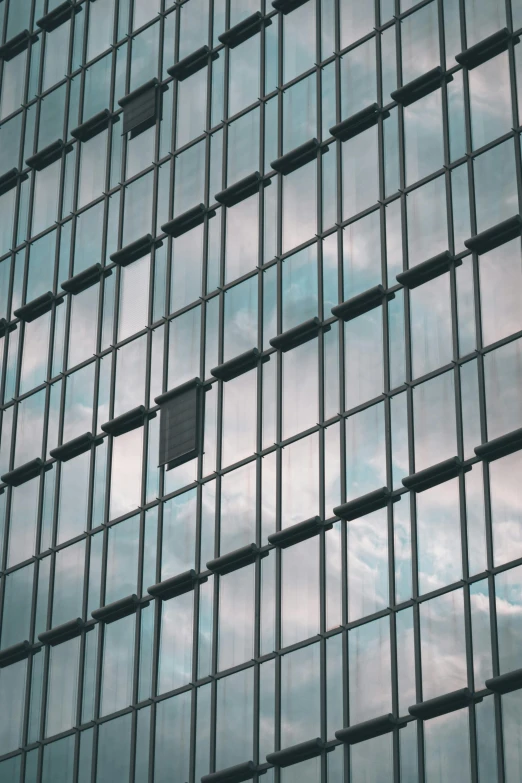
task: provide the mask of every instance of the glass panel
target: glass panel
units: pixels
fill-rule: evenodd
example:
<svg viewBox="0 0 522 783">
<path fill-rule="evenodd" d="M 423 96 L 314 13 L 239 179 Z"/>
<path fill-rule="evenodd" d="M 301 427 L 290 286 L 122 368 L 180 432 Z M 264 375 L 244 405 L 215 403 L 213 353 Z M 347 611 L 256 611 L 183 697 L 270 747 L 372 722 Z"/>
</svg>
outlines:
<svg viewBox="0 0 522 783">
<path fill-rule="evenodd" d="M 127 512 L 132 510 L 140 504 L 141 496 L 142 463 L 143 443 L 143 426 L 113 439 L 111 486 L 109 514 L 109 519 L 115 519 Z"/>
<path fill-rule="evenodd" d="M 22 725 L 24 710 L 24 699 L 19 697 L 25 693 L 27 666 L 27 661 L 23 660 L 0 670 L 0 695 L 1 703 L 10 705 L 9 720 L 0 722 L 0 753 L 6 753 L 19 748 L 22 742 Z"/>
<path fill-rule="evenodd" d="M 119 718 L 101 724 L 98 733 L 98 746 L 96 783 L 111 783 L 116 780 L 126 781 L 129 779 L 130 767 L 132 714 L 127 714 Z"/>
<path fill-rule="evenodd" d="M 157 704 L 156 716 L 155 752 L 154 779 L 155 783 L 171 783 L 173 768 L 180 779 L 184 781 L 189 779 L 192 691 L 187 691 L 173 698 L 162 701 Z"/>
<path fill-rule="evenodd" d="M 406 161 L 406 181 L 409 185 L 422 179 L 431 173 L 441 168 L 444 162 L 444 153 L 442 123 L 442 92 L 437 90 L 404 108 L 405 141 Z"/>
<path fill-rule="evenodd" d="M 319 442 L 317 434 L 313 434 L 305 438 L 287 445 L 282 451 L 281 458 L 281 473 L 282 477 L 281 486 L 281 528 L 285 528 L 291 525 L 306 520 L 319 513 L 319 476 L 318 453 Z"/>
<path fill-rule="evenodd" d="M 347 552 L 348 586 L 348 615 L 349 623 L 388 607 L 388 533 L 387 510 L 383 509 L 366 515 L 351 521 L 347 526 L 347 536 L 346 540 Z"/>
<path fill-rule="evenodd" d="M 1 629 L 1 637 L 0 648 L 5 649 L 17 643 L 30 638 L 30 627 L 32 595 L 33 591 L 34 565 L 30 564 L 5 576 L 4 581 L 3 611 Z"/>
<path fill-rule="evenodd" d="M 85 556 L 85 541 L 81 541 L 73 545 L 57 551 L 55 561 L 53 609 L 51 628 L 60 625 L 83 615 L 83 591 Z"/>
<path fill-rule="evenodd" d="M 78 637 L 50 648 L 50 657 L 46 725 L 46 736 L 51 736 L 60 733 L 76 724 L 77 685 L 80 649 L 80 638 Z"/>
<path fill-rule="evenodd" d="M 439 177 L 407 194 L 408 250 L 409 266 L 410 268 L 447 250 L 448 246 L 447 227 L 447 214 L 445 181 L 444 177 Z"/>
<path fill-rule="evenodd" d="M 521 426 L 522 422 L 522 401 L 518 392 L 522 380 L 522 340 L 516 340 L 484 355 L 484 368 L 486 395 L 487 423 L 487 437 L 489 441 Z"/>
<path fill-rule="evenodd" d="M 393 760 L 393 752 L 392 735 L 389 734 L 356 744 L 351 748 L 351 780 L 354 783 L 365 783 L 372 780 L 384 780 L 392 778 Z"/>
<path fill-rule="evenodd" d="M 379 197 L 378 144 L 378 136 L 377 125 L 347 141 L 342 146 L 343 193 L 343 219 L 349 218 L 361 212 L 375 203 Z"/>
<path fill-rule="evenodd" d="M 521 613 L 522 579 L 522 567 L 519 566 L 496 575 L 495 580 L 499 665 L 500 674 L 519 668 L 519 654 L 522 631 Z"/>
<path fill-rule="evenodd" d="M 485 153 L 473 159 L 473 163 L 475 179 L 475 187 L 477 226 L 477 231 L 481 232 L 494 225 L 510 217 L 518 211 L 518 199 L 515 175 L 514 158 L 514 150 L 510 139 Z"/>
<path fill-rule="evenodd" d="M 317 221 L 316 192 L 317 186 L 317 164 L 313 161 L 283 178 L 283 252 L 287 252 L 315 236 Z"/>
<path fill-rule="evenodd" d="M 195 567 L 196 518 L 197 502 L 197 490 L 195 489 L 168 500 L 163 506 L 162 543 L 161 576 L 162 581 L 170 577 L 184 572 Z"/>
<path fill-rule="evenodd" d="M 140 525 L 140 517 L 137 515 L 109 528 L 108 532 L 105 604 L 111 603 L 119 599 L 137 592 Z"/>
<path fill-rule="evenodd" d="M 427 593 L 462 579 L 462 562 L 460 516 L 460 496 L 458 479 L 453 479 L 416 495 L 417 515 L 417 539 L 419 582 L 419 593 Z"/>
<path fill-rule="evenodd" d="M 522 690 L 502 696 L 502 710 L 504 737 L 504 749 L 505 779 L 506 783 L 516 783 L 522 773 L 522 741 L 519 728 L 522 718 Z"/>
<path fill-rule="evenodd" d="M 131 615 L 104 626 L 103 670 L 101 696 L 101 715 L 103 716 L 127 707 L 132 701 L 133 668 L 135 637 L 135 615 Z"/>
<path fill-rule="evenodd" d="M 285 748 L 321 735 L 320 733 L 319 644 L 311 644 L 292 653 L 282 656 L 281 662 L 281 748 Z"/>
<path fill-rule="evenodd" d="M 415 472 L 442 461 L 456 454 L 456 431 L 454 385 L 454 376 L 452 370 L 415 387 L 413 392 L 414 410 L 415 456 Z"/>
<path fill-rule="evenodd" d="M 384 404 L 380 403 L 363 410 L 349 417 L 346 421 L 346 499 L 351 500 L 386 485 L 385 438 Z"/>
<path fill-rule="evenodd" d="M 522 452 L 516 452 L 508 456 L 490 463 L 489 469 L 492 525 L 493 529 L 494 561 L 497 566 L 522 556 L 522 549 L 520 545 L 520 532 L 522 524 L 522 491 L 518 480 L 522 466 Z"/>
<path fill-rule="evenodd" d="M 282 646 L 286 647 L 317 634 L 319 629 L 319 537 L 314 537 L 295 545 L 284 549 L 281 554 L 281 601 Z"/>
<path fill-rule="evenodd" d="M 217 684 L 216 713 L 216 769 L 225 769 L 252 758 L 253 744 L 254 669 L 250 668 L 231 676 L 220 679 Z"/>
<path fill-rule="evenodd" d="M 465 653 L 463 593 L 461 588 L 422 603 L 420 607 L 420 620 L 423 687 L 423 701 L 467 686 L 467 679 Z"/>
<path fill-rule="evenodd" d="M 511 90 L 510 89 L 508 53 L 504 52 L 468 72 L 471 106 L 472 133 L 473 149 L 480 148 L 494 139 L 510 132 L 512 125 Z"/>
<path fill-rule="evenodd" d="M 471 766 L 470 762 L 468 710 L 460 710 L 424 722 L 425 758 L 427 779 L 436 783 L 443 783 L 455 775 L 458 780 L 467 783 L 471 780 Z"/>
<path fill-rule="evenodd" d="M 479 257 L 479 270 L 482 324 L 482 336 L 484 345 L 490 344 L 522 329 L 522 319 L 517 304 L 522 294 L 522 258 L 520 240 L 518 239 L 507 243 Z"/>
<path fill-rule="evenodd" d="M 375 210 L 365 217 L 345 227 L 343 233 L 343 275 L 344 291 L 343 300 L 349 299 L 381 282 L 382 278 L 380 246 L 381 242 L 380 217 L 380 210 Z"/>
<path fill-rule="evenodd" d="M 341 110 L 342 120 L 369 106 L 377 101 L 376 54 L 376 39 L 375 37 L 346 53 L 340 60 L 341 72 Z"/>
<path fill-rule="evenodd" d="M 404 18 L 401 23 L 403 84 L 406 84 L 440 64 L 438 21 L 438 12 L 437 1 L 430 3 L 414 13 Z M 401 2 L 401 11 L 405 10 L 415 3 L 411 3 L 405 8 Z"/>
<path fill-rule="evenodd" d="M 192 677 L 192 650 L 194 593 L 191 591 L 161 603 L 161 626 L 158 689 L 158 693 L 164 693 L 182 686 L 191 681 Z"/>
<path fill-rule="evenodd" d="M 382 394 L 384 385 L 383 370 L 383 314 L 382 307 L 377 307 L 362 315 L 349 321 L 345 325 L 345 375 L 348 381 L 345 385 L 345 410 L 349 410 Z"/>
<path fill-rule="evenodd" d="M 349 632 L 348 639 L 349 659 L 348 663 L 349 679 L 349 712 L 351 725 L 388 713 L 391 707 L 391 672 L 389 618 L 385 617 L 357 627 Z"/>
<path fill-rule="evenodd" d="M 221 482 L 221 499 L 220 536 L 219 549 L 221 555 L 247 545 L 256 541 L 256 462 L 254 461 L 238 469 L 223 475 Z"/>
</svg>

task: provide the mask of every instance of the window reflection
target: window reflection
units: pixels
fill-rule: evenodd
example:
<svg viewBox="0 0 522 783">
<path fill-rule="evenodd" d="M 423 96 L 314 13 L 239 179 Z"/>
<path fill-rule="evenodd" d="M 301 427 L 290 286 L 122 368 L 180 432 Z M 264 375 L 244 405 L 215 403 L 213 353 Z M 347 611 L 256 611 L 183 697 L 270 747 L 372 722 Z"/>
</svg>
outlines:
<svg viewBox="0 0 522 783">
<path fill-rule="evenodd" d="M 317 214 L 316 200 L 317 176 L 317 163 L 314 161 L 283 177 L 283 252 L 286 252 L 312 238 L 316 234 Z"/>
<path fill-rule="evenodd" d="M 521 426 L 522 422 L 522 402 L 518 393 L 522 377 L 522 340 L 516 340 L 484 355 L 484 370 L 485 378 L 488 440 L 496 438 Z"/>
<path fill-rule="evenodd" d="M 315 635 L 319 630 L 319 537 L 313 537 L 308 540 L 282 550 L 281 560 L 282 582 L 281 586 L 282 598 L 281 620 L 282 626 L 282 646 L 285 647 Z"/>
<path fill-rule="evenodd" d="M 319 644 L 312 644 L 306 647 L 283 656 L 281 660 L 281 748 L 285 748 L 316 737 L 320 736 L 319 707 Z"/>
<path fill-rule="evenodd" d="M 500 565 L 522 556 L 520 545 L 520 527 L 522 523 L 522 491 L 520 487 L 518 478 L 522 467 L 522 452 L 517 452 L 489 464 L 489 469 L 491 504 L 491 512 L 493 528 L 494 558 L 495 565 Z"/>
<path fill-rule="evenodd" d="M 195 489 L 179 495 L 166 502 L 163 506 L 161 576 L 161 581 L 194 568 L 195 557 L 197 494 Z"/>
<path fill-rule="evenodd" d="M 189 776 L 190 750 L 190 736 L 192 693 L 189 691 L 158 703 L 156 711 L 156 727 L 154 779 L 155 783 L 169 783 L 172 779 L 172 771 L 175 766 L 181 780 L 188 780 Z"/>
<path fill-rule="evenodd" d="M 425 761 L 427 776 L 429 780 L 435 783 L 442 783 L 455 775 L 460 780 L 464 783 L 471 781 L 471 769 L 469 751 L 470 740 L 468 710 L 466 709 L 450 713 L 424 722 Z"/>
<path fill-rule="evenodd" d="M 347 526 L 348 611 L 349 622 L 374 613 L 388 606 L 388 533 L 387 510 L 383 509 L 350 521 Z"/>
<path fill-rule="evenodd" d="M 408 246 L 409 268 L 437 255 L 448 249 L 446 206 L 446 190 L 444 177 L 437 178 L 407 194 Z"/>
<path fill-rule="evenodd" d="M 281 461 L 282 480 L 281 485 L 281 529 L 310 518 L 319 512 L 318 459 L 318 437 L 316 433 L 305 438 L 294 442 L 288 445 L 282 450 Z"/>
<path fill-rule="evenodd" d="M 442 125 L 442 93 L 440 89 L 435 91 L 408 106 L 404 107 L 405 144 L 406 158 L 406 181 L 408 185 L 420 180 L 429 174 L 441 168 L 444 162 L 444 155 Z"/>
<path fill-rule="evenodd" d="M 46 736 L 53 736 L 73 726 L 76 722 L 77 687 L 80 647 L 80 638 L 78 637 L 50 648 L 49 672 L 46 725 Z"/>
<path fill-rule="evenodd" d="M 377 125 L 343 143 L 342 149 L 343 193 L 343 219 L 347 219 L 363 211 L 375 203 L 379 197 L 378 150 L 378 134 Z"/>
<path fill-rule="evenodd" d="M 220 577 L 219 584 L 219 625 L 218 670 L 224 670 L 251 659 L 254 653 L 254 619 L 255 565 L 253 564 Z"/>
<path fill-rule="evenodd" d="M 115 780 L 124 780 L 129 776 L 130 768 L 130 758 L 132 715 L 128 714 L 116 719 L 101 724 L 98 730 L 97 769 L 96 783 L 109 783 Z"/>
<path fill-rule="evenodd" d="M 456 437 L 454 375 L 451 370 L 415 387 L 414 392 L 415 470 L 416 472 L 456 455 Z"/>
<path fill-rule="evenodd" d="M 417 540 L 419 579 L 419 593 L 428 593 L 445 585 L 458 581 L 462 576 L 462 569 L 460 506 L 459 479 L 453 479 L 416 495 L 417 519 Z"/>
<path fill-rule="evenodd" d="M 83 592 L 84 580 L 83 576 L 85 560 L 85 539 L 73 545 L 58 551 L 55 560 L 53 606 L 51 628 L 60 625 L 83 615 Z"/>
<path fill-rule="evenodd" d="M 106 578 L 105 604 L 108 604 L 126 596 L 137 592 L 138 570 L 140 517 L 137 515 L 109 528 L 108 532 Z"/>
<path fill-rule="evenodd" d="M 136 618 L 134 614 L 104 626 L 104 637 L 101 700 L 100 712 L 102 716 L 115 712 L 128 706 L 132 701 L 133 667 L 134 655 Z"/>
<path fill-rule="evenodd" d="M 0 731 L 0 752 L 3 754 L 20 747 L 22 740 L 23 702 L 20 695 L 25 693 L 27 666 L 27 661 L 23 660 L 0 670 L 0 696 L 2 703 L 11 705 L 10 712 L 10 720 L 1 722 Z"/>
<path fill-rule="evenodd" d="M 349 299 L 381 282 L 382 276 L 380 250 L 380 213 L 377 209 L 369 215 L 345 227 L 343 233 L 343 273 L 344 291 L 343 300 Z"/>
<path fill-rule="evenodd" d="M 392 735 L 388 734 L 352 746 L 350 755 L 351 767 L 351 780 L 355 783 L 366 783 L 370 781 L 378 781 L 392 778 L 393 760 L 393 754 Z"/>
<path fill-rule="evenodd" d="M 5 649 L 19 642 L 30 638 L 30 619 L 31 611 L 30 607 L 32 598 L 34 571 L 34 565 L 30 564 L 7 575 L 4 580 L 3 612 L 2 616 L 0 649 Z"/>
<path fill-rule="evenodd" d="M 496 575 L 495 579 L 499 666 L 500 674 L 511 671 L 519 666 L 519 653 L 522 630 L 520 605 L 522 593 L 522 568 L 519 566 Z"/>
<path fill-rule="evenodd" d="M 347 501 L 357 498 L 387 484 L 384 445 L 385 440 L 384 421 L 384 403 L 378 403 L 351 416 L 346 419 L 346 497 Z"/>
<path fill-rule="evenodd" d="M 479 261 L 479 274 L 480 284 L 483 344 L 487 345 L 501 339 L 522 329 L 522 320 L 519 310 L 518 303 L 522 294 L 522 257 L 520 240 L 514 240 L 480 256 Z"/>
<path fill-rule="evenodd" d="M 192 677 L 192 637 L 194 593 L 191 591 L 161 603 L 161 622 L 158 687 L 158 694 L 170 691 L 182 686 L 191 681 Z"/>
<path fill-rule="evenodd" d="M 220 545 L 220 554 L 224 554 L 256 541 L 256 462 L 254 461 L 222 476 L 221 483 Z"/>
<path fill-rule="evenodd" d="M 522 773 L 522 746 L 519 728 L 522 717 L 522 691 L 517 691 L 502 696 L 502 710 L 504 737 L 504 755 L 506 783 L 515 783 Z"/>
<path fill-rule="evenodd" d="M 477 223 L 477 231 L 480 232 L 508 218 L 518 212 L 518 199 L 514 168 L 512 164 L 513 158 L 512 140 L 511 139 L 480 155 L 473 160 L 473 165 L 475 180 L 475 192 Z"/>
<path fill-rule="evenodd" d="M 462 588 L 422 603 L 420 609 L 420 619 L 423 695 L 423 701 L 467 686 L 466 660 L 464 630 L 464 610 Z"/>
</svg>

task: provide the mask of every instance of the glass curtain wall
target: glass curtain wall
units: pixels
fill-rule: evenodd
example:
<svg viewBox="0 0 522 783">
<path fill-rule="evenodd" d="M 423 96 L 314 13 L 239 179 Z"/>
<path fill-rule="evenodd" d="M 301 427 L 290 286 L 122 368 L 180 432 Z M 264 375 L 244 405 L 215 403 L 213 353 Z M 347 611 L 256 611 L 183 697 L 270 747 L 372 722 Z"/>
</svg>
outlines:
<svg viewBox="0 0 522 783">
<path fill-rule="evenodd" d="M 265 783 L 521 783 L 522 769 L 522 269 L 521 224 L 522 0 L 65 0 L 0 0 L 0 734 L 0 783 L 192 783 L 251 779 Z M 198 455 L 173 467 L 159 464 L 162 394 L 199 378 L 203 410 Z M 138 96 L 153 95 L 147 123 L 130 118 Z"/>
</svg>

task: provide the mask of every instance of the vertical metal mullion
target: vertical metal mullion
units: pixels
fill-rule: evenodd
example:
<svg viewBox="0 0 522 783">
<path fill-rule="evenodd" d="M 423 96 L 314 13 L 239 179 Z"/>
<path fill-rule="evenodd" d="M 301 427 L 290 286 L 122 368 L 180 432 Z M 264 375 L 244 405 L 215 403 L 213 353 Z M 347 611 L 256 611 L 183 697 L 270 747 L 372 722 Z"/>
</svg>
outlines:
<svg viewBox="0 0 522 783">
<path fill-rule="evenodd" d="M 78 683 L 79 687 L 77 705 L 76 725 L 81 725 L 81 720 L 84 696 L 84 683 L 85 661 L 87 645 L 86 633 L 82 633 L 80 647 L 80 658 L 78 670 Z M 85 565 L 82 604 L 82 618 L 87 620 L 89 586 L 90 580 L 90 560 L 92 536 L 88 535 L 86 539 L 85 560 Z"/>
<path fill-rule="evenodd" d="M 466 583 L 463 587 L 464 621 L 464 627 L 466 642 L 465 652 L 467 673 L 467 680 L 470 688 L 473 692 L 476 687 L 474 680 L 473 651 L 473 644 L 471 618 L 470 591 L 470 585 Z M 478 783 L 477 754 L 477 749 L 476 726 L 474 705 L 468 708 L 469 716 L 470 746 L 471 777 L 472 783 Z"/>
<path fill-rule="evenodd" d="M 414 649 L 415 669 L 416 693 L 417 701 L 422 701 L 423 696 L 422 689 L 422 668 L 421 649 L 420 626 L 420 606 L 418 602 L 415 602 L 413 608 Z M 425 780 L 424 740 L 424 727 L 422 719 L 417 721 L 418 762 L 419 783 Z"/>
<path fill-rule="evenodd" d="M 157 696 L 159 673 L 159 656 L 161 641 L 161 629 L 162 599 L 154 599 L 153 604 L 154 619 L 153 634 L 153 641 L 151 689 L 152 698 Z"/>
<path fill-rule="evenodd" d="M 28 656 L 27 661 L 26 690 L 24 698 L 24 704 L 22 730 L 22 740 L 21 745 L 25 747 L 28 743 L 28 733 L 33 686 L 33 661 L 35 653 L 34 652 Z M 33 574 L 32 606 L 31 611 L 30 631 L 29 640 L 34 641 L 35 621 L 37 602 L 39 578 L 39 561 L 36 561 Z"/>
<path fill-rule="evenodd" d="M 150 720 L 149 743 L 149 757 L 147 781 L 143 781 L 143 783 L 153 783 L 154 777 L 155 751 L 156 721 L 157 703 L 152 703 L 150 709 Z M 139 781 L 135 781 L 135 783 L 142 783 Z"/>
<path fill-rule="evenodd" d="M 94 713 L 95 722 L 100 718 L 101 691 L 103 672 L 104 633 L 105 629 L 104 623 L 100 622 L 98 625 L 98 644 L 96 665 L 95 686 Z M 95 776 L 93 776 L 93 783 L 96 783 Z M 96 758 L 96 752 L 94 748 L 94 758 Z"/>
<path fill-rule="evenodd" d="M 393 715 L 399 716 L 399 701 L 398 670 L 397 638 L 396 633 L 396 613 L 391 610 L 389 619 L 390 623 L 390 642 L 391 664 L 391 681 L 392 711 Z M 400 777 L 400 736 L 398 730 L 394 730 L 392 735 L 393 751 L 393 774 L 395 783 L 399 783 Z"/>
<path fill-rule="evenodd" d="M 138 714 L 138 710 L 134 709 L 131 714 L 131 727 L 130 734 L 131 738 L 130 747 L 129 774 L 129 780 L 133 783 L 142 783 L 142 781 L 135 781 L 137 747 L 137 734 Z M 138 621 L 136 627 L 138 629 Z"/>
<path fill-rule="evenodd" d="M 493 675 L 497 677 L 500 672 L 499 659 L 498 631 L 496 607 L 496 585 L 494 576 L 490 573 L 488 577 L 490 620 L 491 639 L 492 661 Z M 505 776 L 505 769 L 503 739 L 502 698 L 499 694 L 494 694 L 495 704 L 495 725 L 497 748 L 497 765 L 498 779 L 499 783 L 503 783 Z"/>
<path fill-rule="evenodd" d="M 349 686 L 348 663 L 348 632 L 344 630 L 341 634 L 341 685 L 342 699 L 343 721 L 343 726 L 349 726 L 350 717 L 349 708 Z M 350 779 L 350 765 L 349 744 L 343 745 L 343 758 L 344 768 L 343 783 L 349 783 Z"/>
<path fill-rule="evenodd" d="M 209 770 L 215 771 L 216 751 L 216 726 L 217 704 L 217 682 L 214 677 L 211 686 L 211 710 L 210 733 L 209 764 Z"/>
<path fill-rule="evenodd" d="M 82 736 L 80 731 L 75 731 L 75 742 L 73 762 L 72 775 L 72 783 L 78 783 L 78 779 L 80 774 L 79 761 L 80 763 L 80 750 L 81 736 Z"/>
<path fill-rule="evenodd" d="M 2 424 L 5 401 L 4 396 L 7 376 L 9 345 L 11 330 L 7 328 L 0 333 L 0 339 L 2 346 L 0 353 L 0 429 Z M 14 275 L 15 261 L 16 255 L 11 251 L 9 261 L 11 266 L 9 276 L 7 302 L 8 300 L 8 313 L 11 313 L 11 303 Z M 2 263 L 6 263 L 8 259 L 6 257 Z"/>
<path fill-rule="evenodd" d="M 320 719 L 320 737 L 324 740 L 328 740 L 327 733 L 327 672 L 326 641 L 324 637 L 319 640 L 319 652 L 320 656 L 319 663 L 320 704 L 320 711 L 319 715 Z M 327 781 L 328 762 L 327 755 L 323 750 L 320 759 L 322 774 L 322 779 Z M 321 538 L 324 539 L 324 531 L 321 531 Z"/>
<path fill-rule="evenodd" d="M 281 671 L 282 659 L 279 654 L 275 659 L 275 682 L 274 705 L 274 749 L 281 749 Z M 279 783 L 280 779 L 280 773 L 278 768 L 274 768 L 275 775 L 274 775 L 276 783 Z"/>
<path fill-rule="evenodd" d="M 189 780 L 191 783 L 195 783 L 196 750 L 197 730 L 197 707 L 198 689 L 194 686 L 192 689 L 190 727 L 190 761 Z"/>
<path fill-rule="evenodd" d="M 40 726 L 39 735 L 42 739 L 45 735 L 46 718 L 48 695 L 49 676 L 50 666 L 50 656 L 51 648 L 48 646 L 43 646 L 41 650 L 44 657 L 41 703 Z M 29 681 L 28 685 L 29 689 L 31 685 Z"/>
<path fill-rule="evenodd" d="M 136 614 L 136 641 L 134 661 L 134 687 L 133 691 L 134 695 L 133 700 L 134 705 L 139 702 L 139 686 L 141 650 L 141 646 L 140 642 L 142 634 L 142 627 L 141 616 L 147 605 L 140 605 Z M 142 510 L 140 514 L 140 532 L 138 562 L 137 587 L 138 597 L 141 598 L 144 592 L 143 579 L 144 546 L 145 528 L 145 520 L 146 512 Z"/>
<path fill-rule="evenodd" d="M 97 777 L 98 744 L 99 736 L 99 725 L 96 725 L 93 729 L 93 737 L 92 758 L 91 783 L 96 783 Z"/>
</svg>

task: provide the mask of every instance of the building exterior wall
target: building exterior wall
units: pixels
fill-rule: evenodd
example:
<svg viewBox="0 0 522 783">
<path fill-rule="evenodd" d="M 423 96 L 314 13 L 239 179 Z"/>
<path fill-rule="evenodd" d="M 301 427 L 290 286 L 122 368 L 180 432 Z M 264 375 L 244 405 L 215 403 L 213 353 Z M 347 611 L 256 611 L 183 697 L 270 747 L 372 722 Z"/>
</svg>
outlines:
<svg viewBox="0 0 522 783">
<path fill-rule="evenodd" d="M 265 783 L 519 783 L 522 778 L 522 436 L 522 343 L 521 162 L 522 0 L 275 0 L 120 0 L 0 0 L 0 783 L 187 783 L 259 780 Z"/>
</svg>

